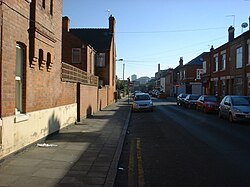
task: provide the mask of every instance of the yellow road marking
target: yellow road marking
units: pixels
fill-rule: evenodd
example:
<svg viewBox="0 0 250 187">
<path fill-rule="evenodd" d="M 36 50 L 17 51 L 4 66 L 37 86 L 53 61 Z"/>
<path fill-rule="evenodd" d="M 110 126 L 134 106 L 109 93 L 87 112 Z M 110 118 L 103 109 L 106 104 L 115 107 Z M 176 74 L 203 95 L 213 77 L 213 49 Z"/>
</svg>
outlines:
<svg viewBox="0 0 250 187">
<path fill-rule="evenodd" d="M 133 178 L 134 172 L 134 164 L 135 166 L 134 157 L 134 140 L 132 140 L 130 146 L 130 153 L 129 157 L 128 170 L 128 186 L 134 186 L 134 176 Z"/>
<path fill-rule="evenodd" d="M 137 154 L 138 170 L 138 186 L 140 187 L 144 186 L 145 182 L 144 184 L 144 173 L 142 165 L 142 161 L 141 148 L 141 143 L 140 138 L 137 138 L 136 146 L 137 150 Z"/>
<path fill-rule="evenodd" d="M 134 140 L 131 141 L 130 146 L 129 160 L 128 167 L 128 185 L 129 187 L 136 186 L 135 183 L 135 179 L 137 178 L 133 176 L 136 174 L 136 170 L 135 166 L 137 163 L 137 177 L 138 181 L 137 181 L 138 186 L 140 187 L 144 186 L 145 182 L 144 181 L 144 173 L 142 165 L 141 145 L 141 142 L 140 138 L 137 138 L 136 141 Z M 135 150 L 135 146 L 136 144 L 136 148 Z"/>
</svg>

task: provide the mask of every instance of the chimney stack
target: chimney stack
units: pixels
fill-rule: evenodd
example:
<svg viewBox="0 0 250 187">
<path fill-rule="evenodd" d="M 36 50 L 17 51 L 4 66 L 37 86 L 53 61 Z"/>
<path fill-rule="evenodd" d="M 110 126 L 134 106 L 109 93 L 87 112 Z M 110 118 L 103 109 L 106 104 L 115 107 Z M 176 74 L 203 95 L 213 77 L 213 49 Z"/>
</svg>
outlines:
<svg viewBox="0 0 250 187">
<path fill-rule="evenodd" d="M 63 30 L 69 32 L 70 20 L 67 16 L 66 16 L 62 18 L 62 26 Z"/>
<path fill-rule="evenodd" d="M 183 66 L 183 57 L 180 57 L 179 64 L 181 66 Z"/>
<path fill-rule="evenodd" d="M 235 30 L 233 26 L 230 26 L 228 30 L 228 40 L 229 42 L 233 40 L 234 38 L 234 32 Z"/>
<path fill-rule="evenodd" d="M 110 14 L 109 21 L 109 29 L 111 33 L 114 33 L 115 31 L 115 22 L 116 24 L 115 18 L 111 15 Z"/>
<path fill-rule="evenodd" d="M 158 72 L 160 72 L 160 64 L 158 64 Z"/>
</svg>

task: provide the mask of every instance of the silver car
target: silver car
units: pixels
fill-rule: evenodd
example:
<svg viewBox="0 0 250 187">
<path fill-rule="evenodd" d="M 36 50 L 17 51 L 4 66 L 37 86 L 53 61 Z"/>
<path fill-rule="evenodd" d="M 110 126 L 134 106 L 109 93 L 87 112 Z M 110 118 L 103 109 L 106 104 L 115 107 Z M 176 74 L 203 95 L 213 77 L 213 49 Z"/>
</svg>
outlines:
<svg viewBox="0 0 250 187">
<path fill-rule="evenodd" d="M 133 104 L 132 107 L 133 111 L 147 110 L 152 111 L 153 111 L 153 103 L 149 94 L 143 93 L 137 93 L 134 98 Z"/>
<path fill-rule="evenodd" d="M 246 96 L 242 96 L 228 95 L 229 96 L 225 96 L 222 100 L 219 107 L 219 116 L 220 118 L 224 117 L 228 118 L 230 122 L 239 121 L 249 121 L 250 123 L 250 97 Z"/>
</svg>

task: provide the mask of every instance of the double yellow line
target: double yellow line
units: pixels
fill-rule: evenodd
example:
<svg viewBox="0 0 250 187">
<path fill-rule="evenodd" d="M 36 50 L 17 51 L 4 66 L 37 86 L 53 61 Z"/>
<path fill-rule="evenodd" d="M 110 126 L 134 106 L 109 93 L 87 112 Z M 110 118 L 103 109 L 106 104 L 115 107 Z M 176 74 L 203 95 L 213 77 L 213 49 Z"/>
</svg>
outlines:
<svg viewBox="0 0 250 187">
<path fill-rule="evenodd" d="M 142 165 L 142 161 L 141 146 L 141 140 L 140 138 L 136 138 L 136 140 L 134 139 L 131 141 L 130 148 L 129 162 L 128 175 L 128 186 L 139 186 L 140 187 L 144 186 L 145 182 L 144 181 L 144 173 Z M 138 184 L 136 185 L 135 183 L 137 178 L 138 179 Z M 137 169 L 136 167 L 137 165 Z M 137 177 L 136 176 L 137 173 Z"/>
</svg>

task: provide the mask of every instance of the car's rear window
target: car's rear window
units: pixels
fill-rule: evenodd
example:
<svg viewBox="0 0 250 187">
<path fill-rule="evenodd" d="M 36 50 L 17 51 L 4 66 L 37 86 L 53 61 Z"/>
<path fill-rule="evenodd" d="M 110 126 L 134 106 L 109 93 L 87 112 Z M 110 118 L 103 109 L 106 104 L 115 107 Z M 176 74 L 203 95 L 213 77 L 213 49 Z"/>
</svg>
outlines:
<svg viewBox="0 0 250 187">
<path fill-rule="evenodd" d="M 213 96 L 209 97 L 205 97 L 204 100 L 206 101 L 217 102 L 218 101 L 216 97 L 211 97 Z"/>
<path fill-rule="evenodd" d="M 136 95 L 135 98 L 136 101 L 141 100 L 150 100 L 150 96 L 148 95 Z"/>
<path fill-rule="evenodd" d="M 190 100 L 198 100 L 199 96 L 197 96 L 191 95 L 190 98 Z"/>
</svg>

